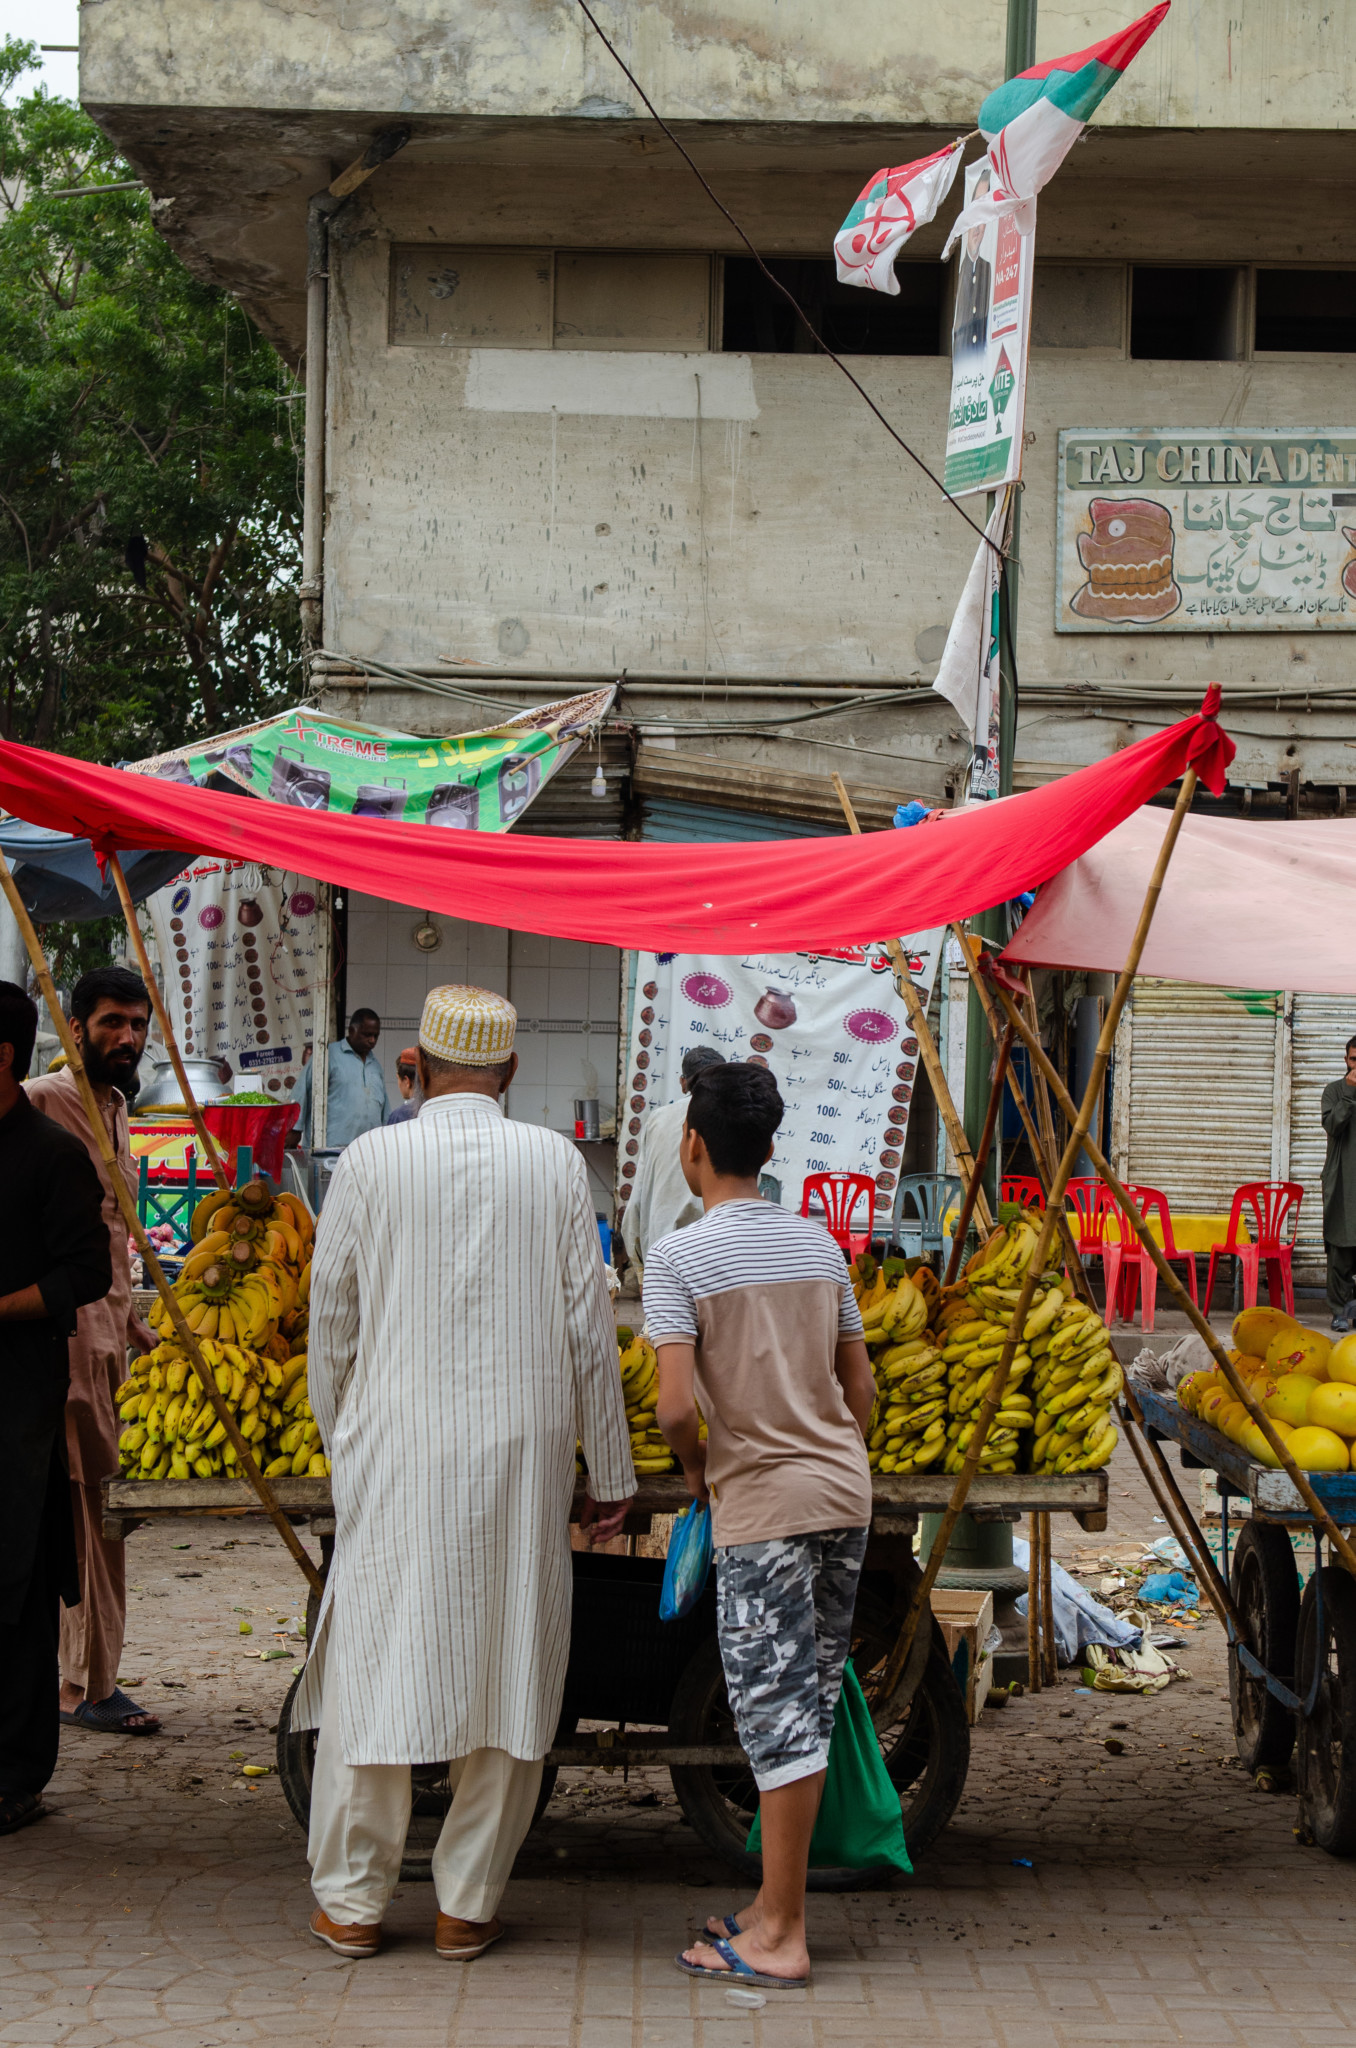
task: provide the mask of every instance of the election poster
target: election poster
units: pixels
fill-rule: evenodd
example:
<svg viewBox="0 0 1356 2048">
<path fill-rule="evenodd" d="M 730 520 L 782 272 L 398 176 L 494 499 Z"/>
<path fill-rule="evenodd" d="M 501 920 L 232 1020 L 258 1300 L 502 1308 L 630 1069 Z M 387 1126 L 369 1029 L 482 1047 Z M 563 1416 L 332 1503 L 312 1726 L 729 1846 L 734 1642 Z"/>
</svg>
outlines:
<svg viewBox="0 0 1356 2048">
<path fill-rule="evenodd" d="M 953 495 L 996 490 L 1021 477 L 1025 391 L 1035 233 L 1021 234 L 1011 213 L 971 225 L 958 247 L 952 338 L 952 379 L 943 481 Z M 992 173 L 986 157 L 966 169 L 965 202 L 985 196 Z"/>
</svg>

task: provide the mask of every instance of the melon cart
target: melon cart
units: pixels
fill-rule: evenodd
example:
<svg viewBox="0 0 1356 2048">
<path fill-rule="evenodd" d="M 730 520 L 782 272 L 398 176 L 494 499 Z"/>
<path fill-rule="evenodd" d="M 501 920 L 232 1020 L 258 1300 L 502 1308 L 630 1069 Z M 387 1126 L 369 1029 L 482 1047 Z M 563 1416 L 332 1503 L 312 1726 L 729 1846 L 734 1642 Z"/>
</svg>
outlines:
<svg viewBox="0 0 1356 2048">
<path fill-rule="evenodd" d="M 1323 1560 L 1323 1540 L 1313 1517 L 1287 1473 L 1255 1463 L 1245 1451 L 1167 1396 L 1133 1387 L 1133 1398 L 1143 1415 L 1142 1436 L 1173 1492 L 1163 1504 L 1190 1516 L 1157 1446 L 1175 1441 L 1183 1469 L 1215 1472 L 1221 1504 L 1221 1559 L 1235 1613 L 1222 1615 L 1229 1639 L 1229 1684 L 1238 1757 L 1250 1771 L 1284 1770 L 1294 1755 L 1299 1837 L 1335 1855 L 1356 1854 L 1356 1582 L 1342 1564 Z M 1308 1475 L 1321 1505 L 1342 1528 L 1356 1524 L 1356 1472 Z M 1314 1548 L 1297 1551 L 1291 1532 L 1312 1532 Z M 1231 1543 L 1230 1501 L 1238 1503 L 1236 1532 Z M 1190 1517 L 1195 1542 L 1204 1549 L 1206 1538 Z"/>
<path fill-rule="evenodd" d="M 685 1816 L 704 1843 L 727 1864 L 757 1880 L 761 1862 L 744 1848 L 758 1795 L 729 1711 L 716 1638 L 713 1586 L 689 1617 L 668 1625 L 657 1617 L 662 1560 L 575 1551 L 572 1642 L 561 1719 L 543 1778 L 538 1814 L 546 1806 L 560 1768 L 666 1767 Z M 873 1475 L 873 1524 L 858 1601 L 853 1658 L 873 1713 L 888 1771 L 900 1793 L 906 1842 L 916 1855 L 942 1832 L 959 1802 L 968 1769 L 969 1737 L 965 1703 L 936 1622 L 918 1629 L 905 1669 L 890 1698 L 881 1696 L 880 1679 L 920 1576 L 912 1545 L 920 1514 L 944 1509 L 954 1481 L 941 1474 Z M 144 1521 L 180 1515 L 258 1515 L 258 1500 L 243 1479 L 134 1482 L 115 1477 L 104 1482 L 104 1534 L 117 1540 Z M 971 1509 L 1070 1513 L 1088 1530 L 1106 1528 L 1107 1474 L 1102 1471 L 1069 1476 L 980 1475 L 970 1491 Z M 424 1878 L 451 1793 L 444 1766 L 418 1767 L 403 1875 Z M 290 1727 L 295 1681 L 278 1713 L 277 1759 L 282 1786 L 297 1823 L 307 1827 L 315 1733 Z M 334 1520 L 327 1478 L 273 1481 L 279 1504 L 318 1538 L 324 1569 L 332 1552 Z M 626 1533 L 648 1534 L 654 1515 L 679 1512 L 691 1497 L 681 1476 L 641 1478 Z M 861 1871 L 812 1870 L 811 1886 L 822 1889 L 859 1887 Z M 308 1636 L 319 1604 L 311 1597 Z"/>
</svg>

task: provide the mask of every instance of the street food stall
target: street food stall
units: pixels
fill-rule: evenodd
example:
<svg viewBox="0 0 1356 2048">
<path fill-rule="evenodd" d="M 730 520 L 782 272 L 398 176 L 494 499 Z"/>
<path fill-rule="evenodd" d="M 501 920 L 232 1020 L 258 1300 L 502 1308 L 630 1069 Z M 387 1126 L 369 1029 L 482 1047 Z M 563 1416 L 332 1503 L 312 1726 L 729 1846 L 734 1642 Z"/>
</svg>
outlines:
<svg viewBox="0 0 1356 2048">
<path fill-rule="evenodd" d="M 1181 788 L 1122 975 L 1122 1003 L 1197 776 L 1221 788 L 1229 743 L 1214 722 L 1215 692 L 1202 713 L 1062 781 L 1002 803 L 933 817 L 912 832 L 725 847 L 717 869 L 706 847 L 500 838 L 362 816 L 295 812 L 275 802 L 141 778 L 0 743 L 0 799 L 36 822 L 88 834 L 119 880 L 118 846 L 172 847 L 254 860 L 456 915 L 558 936 L 709 953 L 840 947 L 966 917 L 1057 873 L 1117 823 L 1180 778 Z M 947 1276 L 918 1321 L 913 1276 L 872 1274 L 867 1327 L 878 1335 L 872 1533 L 854 1651 L 914 1847 L 933 1839 L 956 1807 L 969 1753 L 964 1703 L 927 1604 L 951 1530 L 963 1510 L 1029 1511 L 1042 1521 L 1057 1511 L 1104 1528 L 1109 1428 L 1101 1345 L 1063 1267 L 1063 1190 L 1105 1071 L 1118 1003 L 1114 1003 L 1065 1155 L 1044 1154 L 1046 1209 L 990 1231 L 977 1178 L 994 1115 L 974 1159 L 955 1125 L 967 1201 L 985 1240 L 960 1276 L 961 1229 Z M 171 1288 L 133 1212 L 127 1219 L 160 1298 L 151 1317 L 163 1342 L 123 1387 L 124 1473 L 106 1484 L 108 1534 L 164 1513 L 268 1514 L 318 1599 L 335 1523 L 326 1461 L 304 1388 L 310 1218 L 260 1182 L 237 1187 L 196 1109 L 161 1008 L 160 1023 L 218 1184 L 194 1220 L 194 1247 Z M 686 1636 L 657 1625 L 654 1560 L 588 1556 L 577 1566 L 574 1654 L 553 1765 L 667 1763 L 689 1818 L 715 1850 L 740 1863 L 754 1800 L 752 1780 L 733 1738 L 709 1608 L 696 1610 Z M 1034 1471 L 1026 1375 L 1038 1386 L 1055 1344 L 1095 1375 L 1078 1437 L 1062 1434 L 1066 1457 Z M 630 1524 L 637 1533 L 686 1498 L 681 1478 L 647 1473 Z M 305 1814 L 309 1738 L 289 1729 L 280 1719 L 280 1764 L 295 1811 Z M 941 1527 L 924 1564 L 912 1552 L 917 1516 L 940 1510 Z M 3 863 L 0 874 L 47 992 L 46 966 Z M 320 1571 L 295 1533 L 307 1521 L 321 1544 Z M 1032 1577 L 1033 1630 L 1040 1628 L 1039 1572 Z M 436 1768 L 420 1801 L 439 1800 Z"/>
</svg>

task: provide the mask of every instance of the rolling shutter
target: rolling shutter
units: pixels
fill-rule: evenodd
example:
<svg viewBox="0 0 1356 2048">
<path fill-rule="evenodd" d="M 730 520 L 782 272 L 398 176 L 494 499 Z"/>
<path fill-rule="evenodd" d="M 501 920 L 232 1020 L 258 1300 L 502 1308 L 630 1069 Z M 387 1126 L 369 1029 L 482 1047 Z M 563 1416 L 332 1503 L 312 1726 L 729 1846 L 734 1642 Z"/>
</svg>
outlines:
<svg viewBox="0 0 1356 2048">
<path fill-rule="evenodd" d="M 1305 1193 L 1300 1215 L 1298 1244 L 1311 1254 L 1323 1254 L 1321 1174 L 1327 1143 L 1320 1119 L 1322 1091 L 1328 1083 L 1344 1076 L 1344 1045 L 1356 1032 L 1356 997 L 1301 993 L 1293 996 L 1292 1101 L 1288 1178 L 1304 1185 Z"/>
<path fill-rule="evenodd" d="M 1117 1070 L 1115 1121 L 1126 1133 L 1127 1179 L 1162 1189 L 1172 1207 L 1201 1212 L 1227 1212 L 1235 1189 L 1244 1182 L 1270 1179 L 1284 1096 L 1278 1018 L 1284 1015 L 1282 995 L 1140 978 L 1135 983 L 1129 1038 L 1129 1102 L 1123 1100 L 1127 1077 Z"/>
</svg>

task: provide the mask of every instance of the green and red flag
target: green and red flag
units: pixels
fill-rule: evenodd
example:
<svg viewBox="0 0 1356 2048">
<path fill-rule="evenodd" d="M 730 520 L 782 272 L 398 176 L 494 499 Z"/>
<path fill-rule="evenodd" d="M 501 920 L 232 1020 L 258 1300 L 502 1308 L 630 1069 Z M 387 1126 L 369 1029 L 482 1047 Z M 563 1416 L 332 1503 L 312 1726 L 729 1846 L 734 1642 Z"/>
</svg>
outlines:
<svg viewBox="0 0 1356 2048">
<path fill-rule="evenodd" d="M 1040 63 L 999 86 L 983 101 L 977 123 L 989 142 L 989 179 L 980 179 L 976 194 L 953 225 L 945 255 L 959 236 L 989 220 L 1011 213 L 1023 234 L 1034 227 L 1035 196 L 1055 173 L 1095 109 L 1169 12 L 1170 0 L 1164 0 L 1120 31 L 1087 49 Z"/>
</svg>

